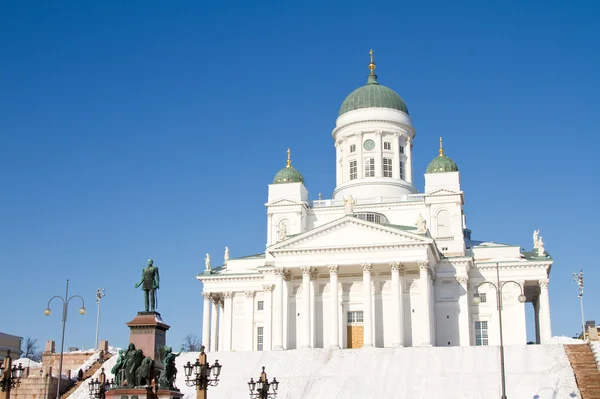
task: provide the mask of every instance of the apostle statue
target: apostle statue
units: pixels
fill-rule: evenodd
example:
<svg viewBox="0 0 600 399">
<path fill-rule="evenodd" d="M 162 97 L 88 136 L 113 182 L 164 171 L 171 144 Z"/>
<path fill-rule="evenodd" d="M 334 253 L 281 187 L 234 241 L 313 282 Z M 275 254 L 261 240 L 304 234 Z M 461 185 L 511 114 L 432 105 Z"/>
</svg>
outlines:
<svg viewBox="0 0 600 399">
<path fill-rule="evenodd" d="M 225 250 L 224 257 L 224 261 L 226 262 L 228 261 L 230 256 L 229 251 L 229 249 L 226 245 Z"/>
<path fill-rule="evenodd" d="M 285 222 L 281 222 L 279 226 L 278 233 L 278 240 L 281 241 L 285 240 L 287 236 L 287 227 Z"/>
<path fill-rule="evenodd" d="M 158 267 L 153 266 L 153 260 L 149 258 L 147 267 L 143 269 L 142 274 L 142 278 L 135 286 L 136 289 L 141 285 L 145 295 L 145 311 L 147 312 L 151 311 L 154 312 L 156 307 L 156 302 L 155 291 L 159 289 L 159 274 Z"/>
<path fill-rule="evenodd" d="M 538 242 L 539 242 L 538 238 L 540 230 L 538 229 L 533 231 L 533 248 L 538 248 Z"/>
<path fill-rule="evenodd" d="M 207 252 L 205 259 L 205 263 L 206 271 L 210 271 L 211 269 L 211 259 L 209 254 Z"/>
<path fill-rule="evenodd" d="M 542 237 L 540 236 L 537 242 L 538 257 L 539 256 L 544 256 L 545 252 L 544 243 Z"/>
<path fill-rule="evenodd" d="M 350 195 L 346 198 L 344 198 L 344 211 L 346 215 L 351 214 L 355 213 L 354 212 L 353 208 L 356 203 L 356 200 L 351 196 L 353 195 Z"/>
<path fill-rule="evenodd" d="M 426 221 L 423 217 L 420 213 L 415 224 L 418 233 L 425 233 L 426 231 Z"/>
</svg>

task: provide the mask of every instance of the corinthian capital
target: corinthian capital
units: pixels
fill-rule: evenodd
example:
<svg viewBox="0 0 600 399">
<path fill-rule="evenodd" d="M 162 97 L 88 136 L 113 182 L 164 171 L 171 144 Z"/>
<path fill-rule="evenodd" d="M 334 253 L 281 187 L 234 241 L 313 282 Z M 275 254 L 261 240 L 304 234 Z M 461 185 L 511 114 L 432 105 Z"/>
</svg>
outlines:
<svg viewBox="0 0 600 399">
<path fill-rule="evenodd" d="M 212 297 L 212 293 L 208 292 L 202 292 L 202 295 L 205 300 L 207 300 L 211 298 Z"/>
<path fill-rule="evenodd" d="M 328 269 L 330 274 L 338 274 L 339 268 L 339 266 L 337 265 L 328 265 Z"/>
<path fill-rule="evenodd" d="M 372 264 L 370 263 L 362 263 L 361 265 L 363 272 L 369 272 L 369 274 L 372 270 Z"/>
<path fill-rule="evenodd" d="M 302 275 L 309 275 L 310 277 L 311 271 L 311 267 L 309 266 L 301 266 L 301 269 Z"/>
<path fill-rule="evenodd" d="M 422 271 L 429 271 L 430 267 L 429 266 L 429 262 L 427 261 L 418 261 L 419 270 Z"/>
<path fill-rule="evenodd" d="M 233 298 L 233 292 L 229 291 L 228 292 L 224 292 L 223 295 L 225 299 L 229 299 Z"/>
<path fill-rule="evenodd" d="M 285 274 L 285 269 L 281 267 L 279 267 L 274 269 L 274 275 L 277 276 L 284 276 Z"/>
<path fill-rule="evenodd" d="M 273 285 L 269 284 L 265 285 L 263 285 L 263 291 L 267 292 L 271 292 L 273 288 Z"/>
<path fill-rule="evenodd" d="M 466 276 L 460 276 L 456 278 L 457 282 L 464 287 L 466 287 L 468 284 L 468 277 Z"/>
<path fill-rule="evenodd" d="M 253 298 L 255 295 L 255 291 L 245 291 L 245 296 L 248 298 Z"/>
<path fill-rule="evenodd" d="M 547 289 L 549 284 L 549 280 L 547 279 L 541 279 L 540 281 L 539 279 L 539 284 L 540 288 L 545 289 Z"/>
</svg>

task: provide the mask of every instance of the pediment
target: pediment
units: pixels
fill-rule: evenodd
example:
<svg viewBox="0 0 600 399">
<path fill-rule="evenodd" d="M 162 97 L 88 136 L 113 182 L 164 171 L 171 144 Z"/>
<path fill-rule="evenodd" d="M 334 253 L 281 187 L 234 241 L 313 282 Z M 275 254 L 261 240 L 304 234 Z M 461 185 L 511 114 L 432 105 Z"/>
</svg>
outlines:
<svg viewBox="0 0 600 399">
<path fill-rule="evenodd" d="M 463 193 L 459 191 L 454 191 L 446 189 L 440 189 L 438 190 L 437 190 L 426 195 L 429 196 L 439 196 L 456 195 L 460 195 Z"/>
<path fill-rule="evenodd" d="M 299 205 L 303 205 L 306 203 L 299 201 L 295 201 L 288 199 L 284 198 L 280 198 L 270 202 L 269 202 L 264 205 L 269 206 L 286 206 Z"/>
<path fill-rule="evenodd" d="M 419 246 L 432 244 L 433 240 L 427 237 L 402 230 L 398 228 L 365 221 L 351 216 L 347 216 L 276 244 L 267 250 L 272 253 L 301 250 L 322 249 L 380 247 L 404 245 L 410 246 L 415 245 Z"/>
</svg>

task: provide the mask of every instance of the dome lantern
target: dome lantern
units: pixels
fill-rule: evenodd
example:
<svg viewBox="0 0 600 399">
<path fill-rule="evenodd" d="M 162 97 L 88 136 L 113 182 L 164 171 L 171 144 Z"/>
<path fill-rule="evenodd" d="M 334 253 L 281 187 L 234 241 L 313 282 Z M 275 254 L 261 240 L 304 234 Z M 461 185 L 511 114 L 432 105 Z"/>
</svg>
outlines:
<svg viewBox="0 0 600 399">
<path fill-rule="evenodd" d="M 456 163 L 451 159 L 444 154 L 442 138 L 440 136 L 440 142 L 439 155 L 431 161 L 427 167 L 426 174 L 435 173 L 458 172 L 458 167 Z"/>
<path fill-rule="evenodd" d="M 304 179 L 301 173 L 291 165 L 291 152 L 288 147 L 287 154 L 288 158 L 287 159 L 286 166 L 279 171 L 278 171 L 273 180 L 273 184 L 298 183 L 304 183 Z"/>
</svg>

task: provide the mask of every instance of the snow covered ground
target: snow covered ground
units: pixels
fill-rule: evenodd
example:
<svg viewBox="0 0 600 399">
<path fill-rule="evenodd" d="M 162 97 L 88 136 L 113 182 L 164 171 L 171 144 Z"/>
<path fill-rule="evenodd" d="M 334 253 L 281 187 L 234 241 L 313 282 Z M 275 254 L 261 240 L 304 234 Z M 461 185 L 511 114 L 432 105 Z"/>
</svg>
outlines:
<svg viewBox="0 0 600 399">
<path fill-rule="evenodd" d="M 320 349 L 271 352 L 220 352 L 207 354 L 211 365 L 217 358 L 223 366 L 219 386 L 209 388 L 210 399 L 239 399 L 248 397 L 247 383 L 252 376 L 256 379 L 264 365 L 271 381 L 274 376 L 281 382 L 278 399 L 351 399 L 355 398 L 418 399 L 422 398 L 467 399 L 487 399 L 500 397 L 500 371 L 498 346 L 480 347 L 382 348 L 367 348 L 352 350 L 332 350 Z M 581 398 L 573 374 L 562 344 L 544 345 L 511 346 L 505 348 L 505 359 L 507 378 L 507 396 L 512 399 L 548 399 Z M 185 395 L 184 399 L 195 399 L 194 389 L 186 387 L 183 375 L 183 366 L 187 361 L 194 362 L 198 353 L 184 353 L 177 358 L 178 379 L 177 384 Z M 83 384 L 69 399 L 88 399 L 87 384 Z M 114 356 L 104 364 L 108 375 L 115 362 L 118 356 Z"/>
</svg>

